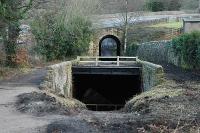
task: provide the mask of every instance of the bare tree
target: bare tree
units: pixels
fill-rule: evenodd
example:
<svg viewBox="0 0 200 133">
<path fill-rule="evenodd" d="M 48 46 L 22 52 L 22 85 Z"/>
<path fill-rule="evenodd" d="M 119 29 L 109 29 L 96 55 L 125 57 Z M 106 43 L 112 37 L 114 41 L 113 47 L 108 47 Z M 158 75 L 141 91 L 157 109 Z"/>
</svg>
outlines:
<svg viewBox="0 0 200 133">
<path fill-rule="evenodd" d="M 118 17 L 120 20 L 120 27 L 122 28 L 124 35 L 124 45 L 123 49 L 124 53 L 126 52 L 128 40 L 128 30 L 130 26 L 131 25 L 135 24 L 136 20 L 142 15 L 142 11 L 144 6 L 144 1 L 142 0 L 123 0 L 121 4 L 122 5 L 121 8 L 121 12 Z"/>
<path fill-rule="evenodd" d="M 199 1 L 199 14 L 200 12 L 200 0 Z"/>
</svg>

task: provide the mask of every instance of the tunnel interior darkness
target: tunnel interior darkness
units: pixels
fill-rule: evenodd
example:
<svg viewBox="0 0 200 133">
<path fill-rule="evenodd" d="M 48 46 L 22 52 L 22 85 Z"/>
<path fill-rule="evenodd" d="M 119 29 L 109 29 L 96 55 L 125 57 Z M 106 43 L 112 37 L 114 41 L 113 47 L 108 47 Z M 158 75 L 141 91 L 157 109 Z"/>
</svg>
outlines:
<svg viewBox="0 0 200 133">
<path fill-rule="evenodd" d="M 126 102 L 135 95 L 141 92 L 141 79 L 139 75 L 111 75 L 91 74 L 74 74 L 73 77 L 73 97 L 81 101 L 87 105 L 89 105 L 87 107 L 91 110 L 106 111 L 118 109 L 124 106 L 125 102 Z M 101 105 L 98 108 L 94 105 Z M 118 106 L 113 106 L 113 105 L 117 105 Z"/>
</svg>

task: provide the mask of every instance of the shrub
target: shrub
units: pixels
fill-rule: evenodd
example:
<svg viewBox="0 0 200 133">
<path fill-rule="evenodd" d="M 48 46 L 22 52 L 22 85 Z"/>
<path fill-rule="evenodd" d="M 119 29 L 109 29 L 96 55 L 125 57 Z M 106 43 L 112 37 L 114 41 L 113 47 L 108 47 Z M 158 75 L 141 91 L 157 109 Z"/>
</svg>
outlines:
<svg viewBox="0 0 200 133">
<path fill-rule="evenodd" d="M 132 43 L 130 46 L 129 44 L 126 51 L 126 55 L 129 56 L 136 56 L 137 55 L 137 51 L 139 46 L 136 44 Z"/>
<path fill-rule="evenodd" d="M 28 57 L 28 53 L 27 49 L 23 48 L 18 48 L 20 49 L 17 49 L 15 57 L 14 56 L 13 61 L 18 67 L 23 67 L 21 68 L 29 66 Z"/>
<path fill-rule="evenodd" d="M 84 18 L 80 16 L 77 16 L 69 18 L 63 18 L 63 16 L 56 16 L 58 15 L 46 13 L 41 18 L 37 20 L 32 23 L 32 27 L 33 33 L 36 39 L 37 43 L 36 48 L 35 46 L 35 51 L 45 57 L 47 61 L 56 60 L 60 60 L 64 59 L 67 57 L 69 57 L 84 54 L 88 51 L 91 38 L 92 34 L 91 26 L 91 22 Z"/>
<path fill-rule="evenodd" d="M 164 4 L 161 2 L 153 1 L 151 1 L 147 3 L 147 6 L 148 10 L 155 12 L 159 11 L 163 11 L 164 9 Z"/>
<path fill-rule="evenodd" d="M 186 9 L 187 10 L 193 10 L 198 8 L 199 6 L 199 0 L 182 0 L 181 5 L 181 9 L 185 9 L 184 10 Z"/>
<path fill-rule="evenodd" d="M 195 32 L 190 33 L 186 33 L 172 40 L 172 47 L 174 50 L 176 54 L 176 55 L 180 56 L 182 60 L 186 66 L 186 67 L 198 69 L 200 68 L 200 32 L 195 31 Z"/>
<path fill-rule="evenodd" d="M 180 10 L 181 6 L 181 0 L 166 0 L 168 1 L 164 0 L 148 0 L 147 4 L 146 2 L 147 9 L 154 12 L 161 11 L 169 11 L 176 10 Z"/>
</svg>

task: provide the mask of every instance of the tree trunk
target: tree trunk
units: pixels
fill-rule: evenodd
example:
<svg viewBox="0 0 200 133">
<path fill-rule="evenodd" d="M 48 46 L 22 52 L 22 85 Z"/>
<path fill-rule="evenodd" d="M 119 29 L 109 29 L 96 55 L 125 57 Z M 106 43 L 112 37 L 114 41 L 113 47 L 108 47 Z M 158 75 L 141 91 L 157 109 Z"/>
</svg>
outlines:
<svg viewBox="0 0 200 133">
<path fill-rule="evenodd" d="M 17 39 L 19 35 L 19 27 L 18 23 L 10 23 L 8 26 L 6 40 L 4 42 L 6 53 L 6 59 L 7 65 L 11 66 L 15 66 L 15 62 L 14 60 L 16 53 L 16 49 Z"/>
<path fill-rule="evenodd" d="M 124 27 L 125 25 L 124 32 L 124 55 L 126 53 L 127 45 L 127 41 L 128 27 L 128 0 L 126 0 L 126 5 L 125 18 L 125 22 Z"/>
<path fill-rule="evenodd" d="M 199 10 L 198 8 L 200 14 L 200 0 L 199 1 Z"/>
</svg>

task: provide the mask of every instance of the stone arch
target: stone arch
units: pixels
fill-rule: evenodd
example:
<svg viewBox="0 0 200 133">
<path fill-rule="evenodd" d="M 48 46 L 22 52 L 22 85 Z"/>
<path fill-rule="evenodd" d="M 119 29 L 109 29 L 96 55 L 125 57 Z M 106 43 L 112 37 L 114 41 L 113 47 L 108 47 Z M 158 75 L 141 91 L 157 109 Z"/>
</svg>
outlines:
<svg viewBox="0 0 200 133">
<path fill-rule="evenodd" d="M 121 42 L 119 38 L 113 35 L 106 35 L 102 37 L 99 42 L 99 56 L 102 56 L 102 43 L 105 39 L 109 38 L 113 39 L 116 43 L 117 47 L 116 56 L 120 56 L 121 54 Z"/>
<path fill-rule="evenodd" d="M 116 42 L 120 42 L 119 45 L 120 43 L 121 50 L 123 49 L 122 44 L 123 46 L 122 42 L 123 44 L 123 31 L 121 29 L 114 27 L 116 28 L 103 28 L 95 29 L 94 32 L 93 36 L 91 40 L 89 49 L 88 54 L 91 56 L 98 56 L 100 55 L 99 52 L 100 51 L 99 48 L 100 41 L 104 38 L 109 36 L 113 36 L 113 38 L 114 38 L 118 41 Z M 121 53 L 123 51 L 119 51 L 118 54 L 119 56 Z"/>
</svg>

